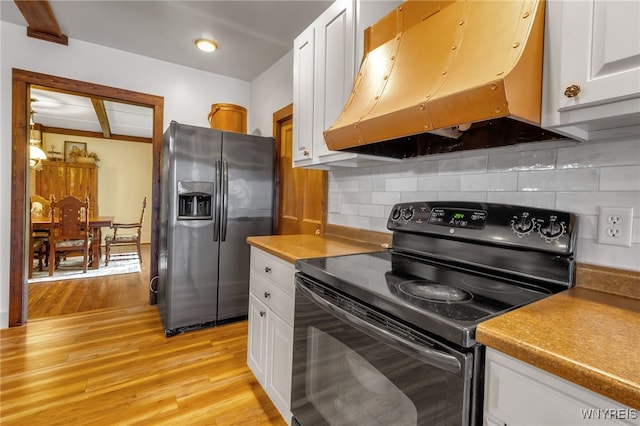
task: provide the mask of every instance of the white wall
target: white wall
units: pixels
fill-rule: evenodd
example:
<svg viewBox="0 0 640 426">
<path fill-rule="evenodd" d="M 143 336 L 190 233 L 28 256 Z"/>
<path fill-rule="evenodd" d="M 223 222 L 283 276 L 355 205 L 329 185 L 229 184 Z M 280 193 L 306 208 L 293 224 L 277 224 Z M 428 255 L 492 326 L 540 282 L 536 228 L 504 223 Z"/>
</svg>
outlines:
<svg viewBox="0 0 640 426">
<path fill-rule="evenodd" d="M 291 50 L 274 65 L 251 82 L 251 101 L 249 113 L 249 119 L 248 132 L 252 134 L 267 136 L 273 136 L 273 113 L 291 103 L 293 98 L 293 50 Z"/>
<path fill-rule="evenodd" d="M 207 117 L 212 103 L 231 103 L 241 105 L 250 105 L 250 83 L 165 62 L 72 39 L 66 46 L 26 37 L 26 28 L 0 21 L 0 141 L 0 230 L 0 329 L 7 326 L 9 283 L 10 208 L 11 186 L 11 69 L 16 68 L 115 87 L 164 97 L 164 129 L 172 119 L 194 125 L 208 126 Z"/>
</svg>

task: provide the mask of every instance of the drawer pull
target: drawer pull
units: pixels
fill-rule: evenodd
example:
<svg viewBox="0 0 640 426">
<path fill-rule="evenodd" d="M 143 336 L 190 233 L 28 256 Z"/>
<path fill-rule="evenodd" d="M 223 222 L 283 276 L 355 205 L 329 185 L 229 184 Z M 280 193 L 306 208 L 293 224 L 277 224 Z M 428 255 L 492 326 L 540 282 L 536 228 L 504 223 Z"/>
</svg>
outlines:
<svg viewBox="0 0 640 426">
<path fill-rule="evenodd" d="M 263 317 L 267 314 L 266 313 L 265 311 L 260 311 L 260 316 Z"/>
<path fill-rule="evenodd" d="M 264 269 L 266 273 L 270 273 L 271 272 L 271 268 L 267 266 L 268 267 L 264 267 L 266 268 Z"/>
<path fill-rule="evenodd" d="M 269 292 L 265 292 L 264 295 L 265 298 L 269 298 L 270 297 L 270 293 Z"/>
</svg>

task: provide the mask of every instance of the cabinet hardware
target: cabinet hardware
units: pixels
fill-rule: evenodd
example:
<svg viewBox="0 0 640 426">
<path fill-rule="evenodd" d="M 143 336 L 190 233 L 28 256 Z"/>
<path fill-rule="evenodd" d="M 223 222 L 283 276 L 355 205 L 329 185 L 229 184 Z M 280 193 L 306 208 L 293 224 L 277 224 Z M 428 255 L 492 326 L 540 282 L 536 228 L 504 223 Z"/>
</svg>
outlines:
<svg viewBox="0 0 640 426">
<path fill-rule="evenodd" d="M 571 98 L 575 97 L 580 93 L 581 89 L 579 85 L 575 84 L 569 86 L 565 89 L 564 94 L 567 98 Z"/>
<path fill-rule="evenodd" d="M 271 272 L 271 268 L 267 266 L 268 267 L 264 267 L 266 268 L 264 269 L 266 273 L 270 273 Z"/>
<path fill-rule="evenodd" d="M 269 298 L 270 297 L 270 293 L 269 292 L 265 292 L 264 295 L 265 298 Z"/>
<path fill-rule="evenodd" d="M 308 150 L 304 150 L 303 153 L 304 156 L 307 157 L 309 156 L 309 152 Z"/>
<path fill-rule="evenodd" d="M 263 317 L 267 314 L 266 313 L 265 311 L 260 311 L 260 316 Z"/>
</svg>

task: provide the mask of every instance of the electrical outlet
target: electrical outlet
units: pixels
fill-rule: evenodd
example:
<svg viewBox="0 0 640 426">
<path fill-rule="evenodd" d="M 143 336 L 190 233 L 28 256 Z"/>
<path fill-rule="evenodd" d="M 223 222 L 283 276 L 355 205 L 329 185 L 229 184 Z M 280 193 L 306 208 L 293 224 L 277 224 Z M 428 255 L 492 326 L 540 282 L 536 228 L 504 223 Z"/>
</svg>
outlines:
<svg viewBox="0 0 640 426">
<path fill-rule="evenodd" d="M 597 243 L 630 247 L 631 243 L 633 218 L 633 208 L 617 207 L 600 207 L 599 210 L 597 236 Z"/>
</svg>

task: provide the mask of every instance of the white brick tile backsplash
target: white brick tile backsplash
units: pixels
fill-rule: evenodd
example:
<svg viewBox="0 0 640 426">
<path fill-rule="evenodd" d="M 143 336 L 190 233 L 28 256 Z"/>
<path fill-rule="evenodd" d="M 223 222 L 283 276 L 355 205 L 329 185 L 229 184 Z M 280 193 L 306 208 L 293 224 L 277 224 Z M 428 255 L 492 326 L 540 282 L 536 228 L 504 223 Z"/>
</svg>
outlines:
<svg viewBox="0 0 640 426">
<path fill-rule="evenodd" d="M 386 188 L 385 188 L 387 192 L 396 191 L 402 191 L 406 192 L 410 191 L 414 192 L 417 191 L 417 177 L 410 177 L 408 178 L 388 178 L 386 181 Z"/>
<path fill-rule="evenodd" d="M 551 209 L 555 209 L 555 193 L 551 192 L 492 192 L 488 194 L 486 201 L 495 203 L 510 204 L 522 206 L 535 207 Z"/>
<path fill-rule="evenodd" d="M 372 204 L 393 205 L 400 202 L 401 198 L 401 192 L 372 192 Z"/>
<path fill-rule="evenodd" d="M 602 206 L 625 207 L 633 207 L 635 217 L 640 216 L 640 191 L 633 191 L 623 192 L 558 192 L 556 195 L 556 209 L 566 211 L 570 211 L 578 213 L 596 215 L 598 214 L 598 207 Z"/>
<path fill-rule="evenodd" d="M 500 153 L 489 156 L 488 163 L 488 172 L 494 172 L 523 171 L 538 170 L 547 170 L 555 168 L 556 154 L 556 150 L 538 150 L 534 151 L 530 151 L 510 153 Z"/>
<path fill-rule="evenodd" d="M 358 215 L 359 210 L 359 206 L 358 204 L 348 203 L 342 203 L 341 206 L 340 210 L 340 214 L 347 215 Z"/>
<path fill-rule="evenodd" d="M 372 194 L 371 192 L 367 192 L 363 191 L 364 192 L 346 192 L 342 194 L 341 200 L 346 203 L 357 204 L 371 204 Z"/>
<path fill-rule="evenodd" d="M 444 201 L 458 201 L 479 202 L 483 202 L 487 201 L 487 192 L 448 192 L 439 192 L 437 200 Z"/>
<path fill-rule="evenodd" d="M 371 218 L 369 217 L 355 216 L 351 216 L 351 215 L 347 217 L 347 226 L 357 228 L 367 229 L 371 229 Z"/>
<path fill-rule="evenodd" d="M 640 140 L 622 140 L 603 142 L 578 142 L 568 139 L 557 141 L 526 143 L 500 148 L 434 155 L 392 163 L 356 168 L 332 169 L 329 173 L 328 223 L 386 232 L 386 221 L 393 205 L 399 202 L 410 202 L 434 200 L 492 202 L 570 211 L 581 216 L 577 261 L 606 266 L 640 270 Z M 599 206 L 634 207 L 634 225 L 631 248 L 596 244 L 597 214 Z"/>
<path fill-rule="evenodd" d="M 443 175 L 458 174 L 468 174 L 486 172 L 487 168 L 487 156 L 476 156 L 472 157 L 459 158 L 445 159 L 441 159 L 439 162 L 439 174 Z"/>
<path fill-rule="evenodd" d="M 459 191 L 460 189 L 461 176 L 457 175 L 447 175 L 445 176 L 426 176 L 418 177 L 418 191 Z"/>
<path fill-rule="evenodd" d="M 461 177 L 461 191 L 516 191 L 518 187 L 518 174 L 515 172 L 507 172 L 503 173 L 493 173 L 485 174 L 463 175 Z"/>
<path fill-rule="evenodd" d="M 576 168 L 597 167 L 623 165 L 636 165 L 640 164 L 640 140 L 633 141 L 594 143 L 581 143 L 575 147 L 558 149 L 557 160 L 557 169 L 568 168 Z"/>
<path fill-rule="evenodd" d="M 519 172 L 518 187 L 520 191 L 598 191 L 599 173 L 598 169 L 588 168 L 590 169 L 560 170 L 523 172 Z"/>
<path fill-rule="evenodd" d="M 640 166 L 622 166 L 618 167 L 606 167 L 600 168 L 600 191 L 620 191 L 629 190 L 631 191 L 637 189 L 640 181 Z"/>
<path fill-rule="evenodd" d="M 384 209 L 384 205 L 360 205 L 358 211 L 358 215 L 361 216 L 371 217 L 384 218 L 385 216 Z"/>
<path fill-rule="evenodd" d="M 429 200 L 438 199 L 438 193 L 431 191 L 423 192 L 417 191 L 419 192 L 413 192 L 401 193 L 401 198 L 400 202 L 405 202 L 422 201 Z"/>
</svg>

